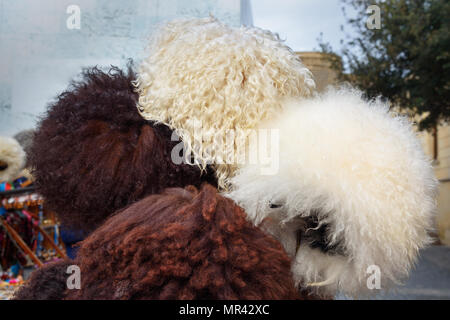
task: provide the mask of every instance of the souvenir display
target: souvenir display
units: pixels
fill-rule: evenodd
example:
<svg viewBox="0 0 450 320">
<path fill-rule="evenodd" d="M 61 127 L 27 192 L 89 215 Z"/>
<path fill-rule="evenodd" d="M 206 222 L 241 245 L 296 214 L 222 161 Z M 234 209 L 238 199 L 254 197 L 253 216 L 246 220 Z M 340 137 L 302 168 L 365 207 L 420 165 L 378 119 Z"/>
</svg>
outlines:
<svg viewBox="0 0 450 320">
<path fill-rule="evenodd" d="M 358 90 L 347 88 L 316 92 L 312 74 L 289 47 L 274 33 L 254 27 L 232 27 L 211 18 L 178 20 L 164 24 L 155 33 L 135 74 L 131 62 L 126 69 L 89 67 L 51 102 L 32 135 L 33 141 L 27 149 L 27 162 L 34 179 L 18 174 L 25 164 L 25 155 L 16 140 L 0 138 L 0 209 L 2 228 L 0 234 L 2 270 L 39 267 L 14 294 L 14 299 L 272 299 L 332 299 L 338 294 L 359 298 L 374 293 L 367 284 L 367 273 L 375 270 L 381 273 L 380 285 L 384 289 L 394 287 L 407 277 L 421 249 L 429 243 L 436 207 L 437 183 L 432 166 L 408 120 L 391 112 L 386 101 L 367 101 Z M 75 289 L 68 285 L 69 270 L 80 270 L 81 277 Z"/>
</svg>

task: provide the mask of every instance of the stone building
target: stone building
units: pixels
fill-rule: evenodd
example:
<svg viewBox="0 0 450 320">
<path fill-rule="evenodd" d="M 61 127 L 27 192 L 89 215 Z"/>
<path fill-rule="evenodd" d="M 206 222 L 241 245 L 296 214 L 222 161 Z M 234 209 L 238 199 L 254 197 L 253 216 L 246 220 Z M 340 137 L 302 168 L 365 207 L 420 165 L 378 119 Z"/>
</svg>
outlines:
<svg viewBox="0 0 450 320">
<path fill-rule="evenodd" d="M 331 67 L 331 63 L 326 54 L 319 52 L 298 52 L 297 54 L 299 55 L 302 61 L 309 69 L 313 73 L 317 88 L 319 92 L 323 92 L 327 86 L 332 85 L 336 83 L 336 75 L 335 71 Z"/>
<path fill-rule="evenodd" d="M 436 137 L 430 133 L 421 133 L 422 140 L 426 151 L 434 160 L 435 173 L 440 182 L 438 202 L 438 209 L 436 223 L 437 232 L 440 240 L 443 244 L 450 245 L 450 127 L 447 125 L 443 126 L 439 126 L 437 132 L 437 137 Z"/>
</svg>

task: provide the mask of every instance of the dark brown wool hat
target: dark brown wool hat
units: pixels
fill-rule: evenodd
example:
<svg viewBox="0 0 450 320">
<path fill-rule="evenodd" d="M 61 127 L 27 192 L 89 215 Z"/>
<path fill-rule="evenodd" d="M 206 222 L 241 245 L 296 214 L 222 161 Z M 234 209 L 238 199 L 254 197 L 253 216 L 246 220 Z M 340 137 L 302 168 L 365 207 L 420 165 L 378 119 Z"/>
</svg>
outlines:
<svg viewBox="0 0 450 320">
<path fill-rule="evenodd" d="M 81 80 L 76 81 L 51 104 L 40 122 L 31 146 L 30 159 L 38 190 L 45 198 L 47 207 L 55 212 L 67 227 L 78 228 L 88 232 L 93 230 L 112 213 L 150 194 L 160 193 L 164 188 L 191 185 L 200 186 L 204 180 L 216 184 L 214 176 L 211 172 L 202 173 L 197 167 L 186 164 L 177 165 L 171 161 L 171 149 L 180 142 L 171 140 L 172 132 L 168 127 L 142 119 L 136 108 L 137 95 L 133 90 L 132 81 L 135 77 L 130 67 L 127 73 L 113 66 L 107 73 L 95 67 L 82 71 Z"/>
<path fill-rule="evenodd" d="M 67 278 L 69 275 L 67 272 L 67 268 L 75 263 L 70 260 L 61 260 L 59 261 L 49 263 L 34 271 L 31 276 L 24 285 L 19 288 L 15 293 L 13 297 L 14 300 L 60 300 L 64 298 L 67 287 Z"/>
</svg>

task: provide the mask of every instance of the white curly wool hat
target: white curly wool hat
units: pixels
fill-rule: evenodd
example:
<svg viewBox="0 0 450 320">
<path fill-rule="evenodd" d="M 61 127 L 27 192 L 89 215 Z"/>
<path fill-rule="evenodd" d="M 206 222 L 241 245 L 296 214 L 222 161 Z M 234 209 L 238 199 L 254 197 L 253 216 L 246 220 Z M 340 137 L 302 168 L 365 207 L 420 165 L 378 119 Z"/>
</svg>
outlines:
<svg viewBox="0 0 450 320">
<path fill-rule="evenodd" d="M 233 190 L 227 195 L 244 208 L 252 221 L 259 226 L 265 218 L 263 225 L 280 240 L 294 259 L 292 270 L 298 285 L 316 287 L 319 294 L 332 295 L 339 291 L 353 297 L 380 292 L 372 289 L 386 289 L 399 282 L 407 276 L 418 255 L 418 251 L 429 242 L 428 231 L 432 230 L 438 184 L 429 160 L 423 151 L 420 142 L 407 119 L 389 114 L 387 105 L 379 101 L 365 102 L 358 91 L 343 88 L 309 100 L 290 102 L 281 116 L 265 125 L 279 130 L 279 170 L 273 175 L 261 174 L 263 167 L 258 164 L 244 166 L 231 181 Z"/>
<path fill-rule="evenodd" d="M 294 52 L 282 42 L 276 34 L 257 28 L 232 28 L 212 18 L 174 21 L 163 26 L 156 34 L 149 48 L 150 54 L 140 65 L 135 84 L 139 93 L 139 110 L 144 119 L 160 121 L 174 129 L 195 156 L 195 162 L 203 168 L 209 163 L 215 164 L 220 187 L 225 187 L 227 179 L 238 166 L 225 159 L 231 152 L 244 148 L 247 140 L 246 130 L 256 128 L 261 120 L 270 119 L 281 110 L 280 98 L 285 96 L 296 97 L 306 97 L 311 95 L 315 88 L 311 73 L 302 63 Z M 234 144 L 226 150 L 224 140 L 230 130 L 234 131 Z"/>
<path fill-rule="evenodd" d="M 25 163 L 25 153 L 19 143 L 15 139 L 8 137 L 0 137 L 0 182 L 9 181 L 17 177 L 21 170 L 22 170 Z"/>
</svg>

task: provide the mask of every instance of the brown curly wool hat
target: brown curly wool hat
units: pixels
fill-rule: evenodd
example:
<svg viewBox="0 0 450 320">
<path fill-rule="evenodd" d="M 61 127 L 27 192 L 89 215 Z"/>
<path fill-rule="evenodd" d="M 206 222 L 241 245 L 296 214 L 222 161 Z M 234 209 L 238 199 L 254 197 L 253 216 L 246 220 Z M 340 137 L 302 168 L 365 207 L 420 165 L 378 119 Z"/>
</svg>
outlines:
<svg viewBox="0 0 450 320">
<path fill-rule="evenodd" d="M 114 212 L 150 194 L 158 193 L 168 187 L 192 185 L 200 186 L 203 180 L 216 185 L 212 172 L 202 172 L 197 167 L 183 163 L 177 166 L 171 159 L 171 151 L 180 141 L 171 141 L 172 132 L 167 126 L 144 120 L 138 113 L 136 107 L 137 95 L 133 90 L 132 81 L 136 77 L 129 66 L 127 73 L 113 66 L 107 73 L 95 67 L 82 71 L 81 80 L 74 81 L 68 89 L 59 95 L 55 102 L 50 105 L 47 112 L 40 122 L 31 147 L 30 158 L 38 190 L 45 198 L 47 207 L 54 211 L 67 226 L 87 231 L 93 230 L 107 217 Z"/>
<path fill-rule="evenodd" d="M 247 221 L 245 212 L 231 200 L 218 194 L 216 188 L 206 183 L 198 190 L 192 186 L 168 189 L 161 194 L 149 196 L 114 215 L 82 242 L 77 258 L 75 262 L 81 268 L 81 290 L 69 290 L 67 299 L 288 299 L 311 298 L 305 294 L 300 295 L 295 288 L 290 268 L 291 261 L 278 241 Z"/>
</svg>

